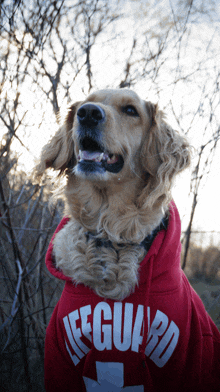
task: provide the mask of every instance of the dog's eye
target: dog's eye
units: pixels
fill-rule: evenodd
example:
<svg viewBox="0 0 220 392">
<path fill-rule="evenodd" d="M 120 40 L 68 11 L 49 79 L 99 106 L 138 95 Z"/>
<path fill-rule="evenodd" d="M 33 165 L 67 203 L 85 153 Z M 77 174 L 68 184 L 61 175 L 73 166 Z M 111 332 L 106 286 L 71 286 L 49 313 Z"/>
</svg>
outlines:
<svg viewBox="0 0 220 392">
<path fill-rule="evenodd" d="M 134 106 L 130 105 L 126 105 L 128 106 L 123 107 L 122 111 L 126 114 L 130 116 L 138 117 L 139 115 L 137 111 Z"/>
</svg>

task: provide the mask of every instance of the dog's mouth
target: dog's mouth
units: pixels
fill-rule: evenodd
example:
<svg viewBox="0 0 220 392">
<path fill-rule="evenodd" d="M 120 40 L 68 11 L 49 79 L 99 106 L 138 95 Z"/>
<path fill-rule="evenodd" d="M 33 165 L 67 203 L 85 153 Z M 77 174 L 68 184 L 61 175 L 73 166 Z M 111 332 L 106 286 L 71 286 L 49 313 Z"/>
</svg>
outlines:
<svg viewBox="0 0 220 392">
<path fill-rule="evenodd" d="M 122 168 L 124 164 L 124 159 L 120 154 L 116 154 L 106 151 L 103 146 L 98 143 L 92 139 L 88 137 L 80 140 L 79 148 L 80 146 L 79 153 L 77 158 L 80 169 L 84 172 L 93 172 L 98 171 L 99 173 L 102 171 L 106 171 L 114 173 L 118 173 Z"/>
</svg>

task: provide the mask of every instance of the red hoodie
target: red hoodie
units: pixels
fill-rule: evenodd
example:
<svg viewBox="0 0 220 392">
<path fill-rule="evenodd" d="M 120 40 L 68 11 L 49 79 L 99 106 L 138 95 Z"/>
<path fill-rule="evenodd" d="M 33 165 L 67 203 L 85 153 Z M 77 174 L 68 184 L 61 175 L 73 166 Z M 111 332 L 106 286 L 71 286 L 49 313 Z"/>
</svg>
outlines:
<svg viewBox="0 0 220 392">
<path fill-rule="evenodd" d="M 46 257 L 47 268 L 56 277 L 66 281 L 62 295 L 54 310 L 46 333 L 45 350 L 45 384 L 47 392 L 104 392 L 111 391 L 140 392 L 144 391 L 151 392 L 220 392 L 220 333 L 206 311 L 201 300 L 190 285 L 180 266 L 181 245 L 180 240 L 181 224 L 176 205 L 172 202 L 170 206 L 170 216 L 167 230 L 160 230 L 139 267 L 139 284 L 134 293 L 122 301 L 117 301 L 100 297 L 90 289 L 82 284 L 75 286 L 70 278 L 66 277 L 55 267 L 52 254 L 54 236 L 68 222 L 69 218 L 63 218 L 56 230 L 49 246 Z"/>
</svg>

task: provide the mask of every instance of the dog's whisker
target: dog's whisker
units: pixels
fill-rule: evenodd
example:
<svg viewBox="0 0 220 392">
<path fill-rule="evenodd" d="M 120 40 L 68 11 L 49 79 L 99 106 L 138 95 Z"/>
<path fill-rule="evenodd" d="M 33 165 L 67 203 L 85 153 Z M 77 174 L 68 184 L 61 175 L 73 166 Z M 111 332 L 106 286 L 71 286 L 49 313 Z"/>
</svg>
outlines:
<svg viewBox="0 0 220 392">
<path fill-rule="evenodd" d="M 130 167 L 133 174 L 135 174 L 135 176 L 141 180 L 143 179 L 139 176 L 139 174 L 134 170 L 136 169 L 132 167 L 132 164 L 130 164 Z"/>
</svg>

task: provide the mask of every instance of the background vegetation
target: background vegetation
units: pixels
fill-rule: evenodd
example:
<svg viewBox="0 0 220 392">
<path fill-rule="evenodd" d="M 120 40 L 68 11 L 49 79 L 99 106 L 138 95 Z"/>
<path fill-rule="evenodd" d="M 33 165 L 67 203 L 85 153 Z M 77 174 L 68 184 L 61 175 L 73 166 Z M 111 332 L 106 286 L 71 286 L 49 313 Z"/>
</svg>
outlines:
<svg viewBox="0 0 220 392">
<path fill-rule="evenodd" d="M 46 270 L 44 264 L 45 254 L 50 238 L 62 216 L 63 205 L 61 200 L 50 212 L 47 206 L 52 187 L 46 180 L 43 186 L 33 184 L 27 173 L 45 143 L 62 121 L 62 112 L 70 103 L 83 98 L 91 91 L 105 87 L 133 88 L 145 98 L 159 103 L 171 117 L 174 126 L 187 134 L 195 148 L 193 163 L 191 170 L 190 205 L 185 215 L 186 228 L 182 236 L 182 266 L 204 303 L 215 323 L 220 327 L 220 257 L 219 242 L 214 241 L 204 248 L 208 234 L 195 232 L 193 222 L 208 179 L 213 172 L 213 160 L 219 151 L 220 130 L 218 113 L 220 108 L 219 85 L 219 1 L 187 0 L 172 1 L 78 0 L 60 0 L 56 1 L 42 0 L 1 0 L 0 19 L 0 136 L 0 288 L 0 378 L 2 391 L 43 391 L 43 356 L 45 329 L 53 309 L 62 291 L 62 282 L 55 281 Z M 210 221 L 214 221 L 216 216 L 210 216 Z"/>
</svg>

